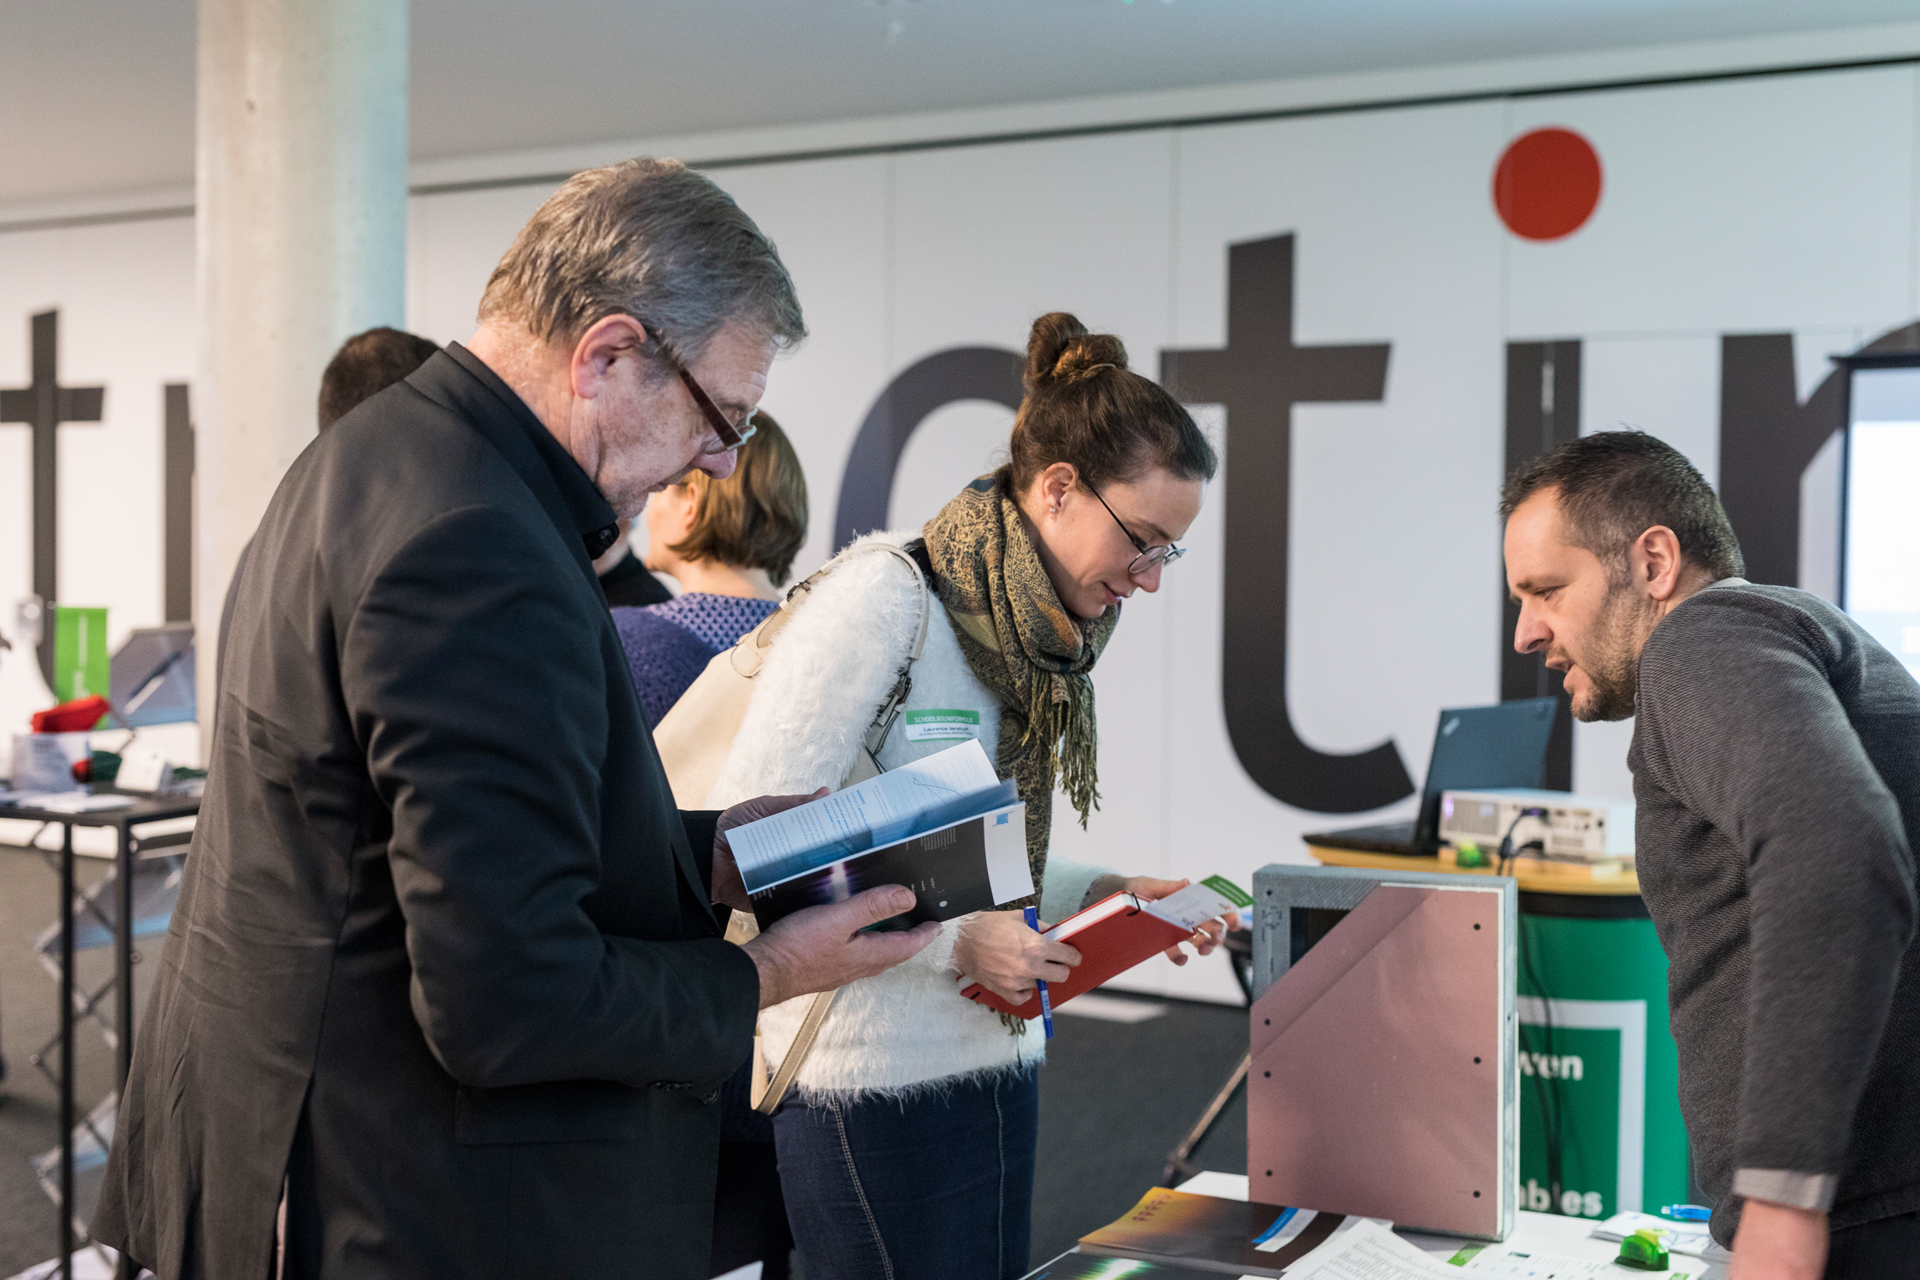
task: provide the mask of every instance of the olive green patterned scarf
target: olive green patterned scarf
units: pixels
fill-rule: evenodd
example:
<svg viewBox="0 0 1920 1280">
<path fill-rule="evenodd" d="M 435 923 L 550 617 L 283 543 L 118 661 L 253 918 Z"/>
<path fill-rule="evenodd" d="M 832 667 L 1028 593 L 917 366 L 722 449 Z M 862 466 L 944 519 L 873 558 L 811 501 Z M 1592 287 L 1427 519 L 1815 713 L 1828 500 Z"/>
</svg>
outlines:
<svg viewBox="0 0 1920 1280">
<path fill-rule="evenodd" d="M 1094 690 L 1088 674 L 1112 633 L 1120 612 L 1117 604 L 1092 621 L 1078 619 L 1060 602 L 1011 496 L 1008 468 L 976 479 L 923 528 L 939 594 L 973 674 L 1003 703 L 997 765 L 1000 776 L 1013 778 L 1026 805 L 1026 832 L 1030 867 L 1036 887 L 1042 881 L 1050 833 L 1052 793 L 1057 779 L 1085 823 L 1098 802 Z"/>
</svg>

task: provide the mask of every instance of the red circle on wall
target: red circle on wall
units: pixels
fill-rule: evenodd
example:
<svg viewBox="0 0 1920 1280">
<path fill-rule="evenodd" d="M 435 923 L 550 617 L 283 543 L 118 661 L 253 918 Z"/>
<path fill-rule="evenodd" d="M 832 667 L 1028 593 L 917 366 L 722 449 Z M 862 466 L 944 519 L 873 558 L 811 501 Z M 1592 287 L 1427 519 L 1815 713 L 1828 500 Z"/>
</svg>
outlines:
<svg viewBox="0 0 1920 1280">
<path fill-rule="evenodd" d="M 1566 237 L 1584 225 L 1598 205 L 1602 187 L 1602 169 L 1596 150 L 1583 136 L 1566 128 L 1535 129 L 1514 140 L 1503 153 L 1493 176 L 1493 200 L 1500 218 L 1513 233 L 1528 240 L 1545 241 Z"/>
</svg>

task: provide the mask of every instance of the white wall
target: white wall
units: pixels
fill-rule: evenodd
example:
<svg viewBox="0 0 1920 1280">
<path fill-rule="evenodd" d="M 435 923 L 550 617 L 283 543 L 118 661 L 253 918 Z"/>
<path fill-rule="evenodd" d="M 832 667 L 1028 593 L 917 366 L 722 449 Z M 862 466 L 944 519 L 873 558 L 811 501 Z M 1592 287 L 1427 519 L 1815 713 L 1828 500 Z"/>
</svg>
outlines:
<svg viewBox="0 0 1920 1280">
<path fill-rule="evenodd" d="M 1223 343 L 1228 245 L 1288 233 L 1296 235 L 1296 343 L 1391 343 L 1385 401 L 1297 408 L 1292 453 L 1289 703 L 1301 737 L 1323 751 L 1356 751 L 1391 738 L 1416 781 L 1424 770 L 1436 709 L 1498 698 L 1499 553 L 1494 503 L 1502 473 L 1506 342 L 1582 338 L 1582 429 L 1635 425 L 1675 442 L 1713 479 L 1720 472 L 1719 343 L 1723 333 L 1792 332 L 1801 395 L 1818 383 L 1829 353 L 1850 349 L 1920 313 L 1915 187 L 1916 70 L 1905 66 L 1474 102 L 714 170 L 778 242 L 798 282 L 814 337 L 776 367 L 766 405 L 793 433 L 812 485 L 813 531 L 800 570 L 828 555 L 840 477 L 861 418 L 889 379 L 923 355 L 964 344 L 1020 348 L 1035 314 L 1065 308 L 1127 340 L 1136 367 L 1153 374 L 1161 350 Z M 191 371 L 191 226 L 186 220 L 0 235 L 0 386 L 25 382 L 27 313 L 62 307 L 64 380 L 107 383 L 107 424 L 63 428 L 62 594 L 72 603 L 107 603 L 114 632 L 159 620 L 159 385 Z M 1283 805 L 1255 785 L 1238 762 L 1222 721 L 1222 525 L 1219 485 L 1160 594 L 1133 600 L 1097 674 L 1105 806 L 1086 833 L 1057 805 L 1056 849 L 1130 871 L 1247 877 L 1267 861 L 1302 860 L 1301 833 L 1358 820 Z M 486 272 L 546 190 L 520 187 L 413 198 L 408 323 L 437 340 L 465 338 Z M 1572 127 L 1594 142 L 1606 171 L 1605 193 L 1591 222 L 1566 240 L 1538 245 L 1510 236 L 1490 205 L 1491 170 L 1509 139 L 1542 123 Z M 1004 444 L 1008 412 L 974 402 L 943 409 L 919 430 L 894 480 L 891 523 L 918 524 Z M 30 567 L 25 430 L 0 426 L 0 602 L 25 591 Z M 1574 778 L 1580 789 L 1624 793 L 1627 725 L 1578 727 Z M 1807 474 L 1802 580 L 1830 584 L 1833 465 L 1825 456 Z M 1156 966 L 1133 975 L 1146 988 L 1217 997 L 1231 993 L 1223 965 Z M 0 717 L 20 716 L 23 660 L 0 661 Z M 1231 427 L 1217 407 L 1197 407 L 1233 470 Z"/>
</svg>

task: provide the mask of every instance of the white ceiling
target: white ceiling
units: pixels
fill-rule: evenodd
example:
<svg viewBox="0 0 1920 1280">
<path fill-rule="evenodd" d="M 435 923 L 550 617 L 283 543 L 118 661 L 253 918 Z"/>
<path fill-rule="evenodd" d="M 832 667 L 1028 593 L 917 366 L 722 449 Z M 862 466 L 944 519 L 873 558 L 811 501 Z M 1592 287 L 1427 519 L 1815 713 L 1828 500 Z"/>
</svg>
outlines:
<svg viewBox="0 0 1920 1280">
<path fill-rule="evenodd" d="M 1380 0 L 412 0 L 412 154 L 419 160 L 721 129 L 1548 54 L 1880 24 L 1920 18 L 1918 0 Z M 0 207 L 77 195 L 188 184 L 192 175 L 195 0 L 0 0 Z"/>
</svg>

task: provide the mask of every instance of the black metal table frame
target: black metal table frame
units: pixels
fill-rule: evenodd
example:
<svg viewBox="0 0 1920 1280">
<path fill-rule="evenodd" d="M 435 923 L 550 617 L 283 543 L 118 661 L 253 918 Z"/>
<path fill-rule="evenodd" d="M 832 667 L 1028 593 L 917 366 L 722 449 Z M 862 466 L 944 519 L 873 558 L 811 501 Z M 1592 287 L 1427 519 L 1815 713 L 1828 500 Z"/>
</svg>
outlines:
<svg viewBox="0 0 1920 1280">
<path fill-rule="evenodd" d="M 75 827 L 110 829 L 117 833 L 114 937 L 116 1016 L 116 1089 L 123 1102 L 134 1040 L 134 868 L 143 851 L 183 846 L 190 837 L 188 833 L 168 833 L 143 841 L 133 828 L 197 815 L 201 801 L 195 796 L 136 797 L 129 806 L 76 813 L 0 804 L 0 818 L 61 826 L 60 871 L 61 1028 L 60 1119 L 61 1143 L 59 1277 L 70 1280 L 75 1243 L 74 1202 L 74 1130 L 77 1124 L 74 1073 L 75 1007 L 74 994 L 76 866 L 72 835 Z M 115 1276 L 128 1280 L 134 1275 L 130 1262 L 122 1256 L 117 1264 Z"/>
</svg>

